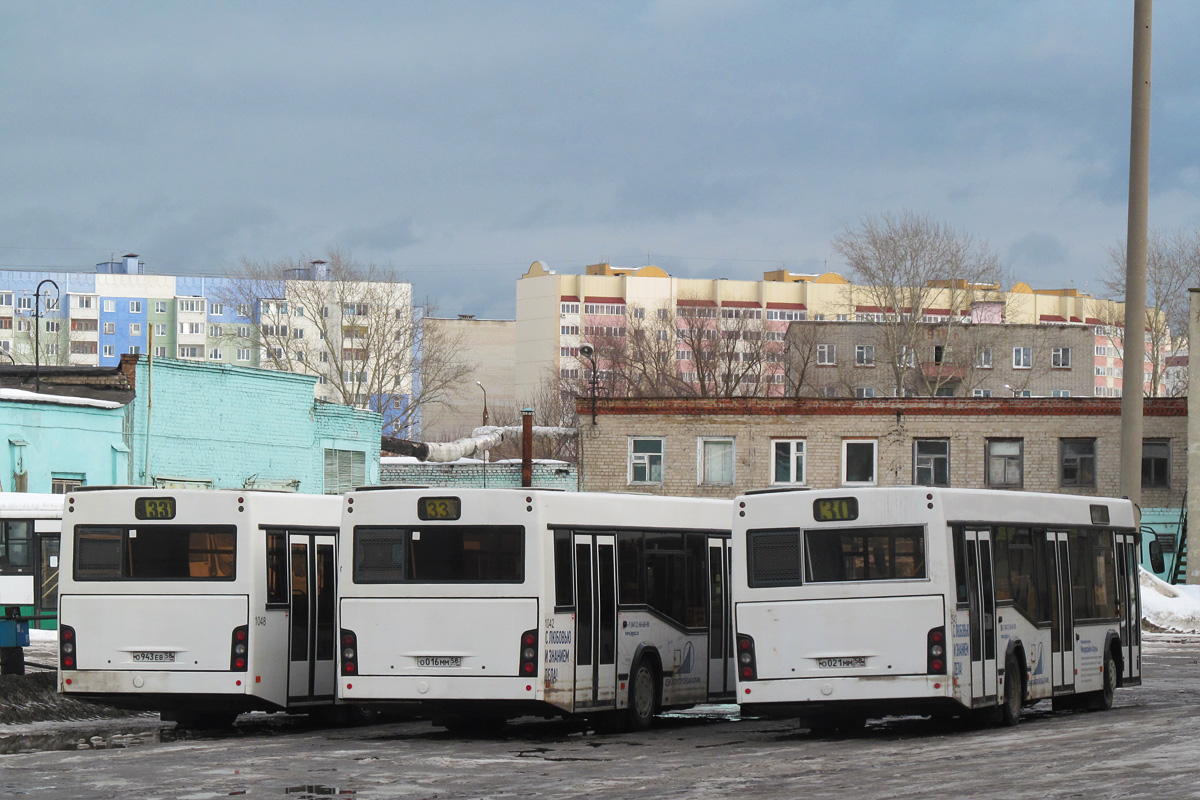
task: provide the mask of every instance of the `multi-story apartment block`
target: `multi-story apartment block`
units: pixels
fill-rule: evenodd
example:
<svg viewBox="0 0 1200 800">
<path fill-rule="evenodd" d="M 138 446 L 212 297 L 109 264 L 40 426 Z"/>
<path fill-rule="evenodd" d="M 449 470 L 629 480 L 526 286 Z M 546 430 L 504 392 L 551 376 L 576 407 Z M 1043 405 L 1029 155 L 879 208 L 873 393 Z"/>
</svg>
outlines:
<svg viewBox="0 0 1200 800">
<path fill-rule="evenodd" d="M 786 341 L 788 325 L 799 322 L 886 325 L 895 318 L 896 309 L 878 306 L 879 291 L 851 284 L 839 274 L 799 275 L 782 270 L 765 273 L 762 281 L 674 278 L 658 267 L 617 268 L 605 263 L 587 266 L 583 274 L 558 274 L 538 260 L 517 282 L 516 315 L 516 397 L 533 397 L 549 379 L 587 380 L 593 365 L 578 351 L 582 343 L 596 348 L 601 381 L 608 365 L 601 354 L 644 348 L 645 339 L 661 339 L 673 362 L 669 368 L 681 383 L 696 386 L 695 351 L 683 338 L 697 317 L 711 319 L 706 335 L 716 339 L 743 338 L 721 367 L 727 371 L 754 350 L 761 363 L 758 374 L 734 394 L 790 395 L 785 368 L 793 353 L 780 354 L 773 349 Z M 1093 297 L 1074 289 L 1040 290 L 1019 282 L 1005 292 L 997 286 L 972 286 L 947 282 L 926 287 L 920 322 L 932 325 L 974 324 L 986 332 L 994 331 L 993 358 L 999 360 L 1012 356 L 999 352 L 1012 337 L 999 333 L 1008 325 L 1053 327 L 1069 343 L 1071 383 L 1061 389 L 1097 396 L 1120 396 L 1123 383 L 1123 303 Z M 1059 386 L 1022 386 L 1033 394 Z M 1144 390 L 1151 389 L 1147 360 Z M 1080 376 L 1085 371 L 1093 378 L 1086 386 Z M 992 334 L 974 334 L 982 341 Z M 613 394 L 624 394 L 618 385 Z"/>
<path fill-rule="evenodd" d="M 318 375 L 317 398 L 382 412 L 387 426 L 402 416 L 411 395 L 413 377 L 404 370 L 412 361 L 388 352 L 390 363 L 400 363 L 395 375 L 371 391 L 340 392 L 325 375 L 337 373 L 354 382 L 369 371 L 369 349 L 363 342 L 373 334 L 368 319 L 387 320 L 389 346 L 402 338 L 392 328 L 412 329 L 411 285 L 403 283 L 374 284 L 326 281 L 324 275 L 302 270 L 277 283 L 277 297 L 263 298 L 241 286 L 241 280 L 221 277 L 148 275 L 136 254 L 127 254 L 120 260 L 98 264 L 95 272 L 0 271 L 0 357 L 19 363 L 116 367 L 122 354 L 147 354 L 153 357 L 224 363 Z M 387 308 L 376 308 L 369 318 L 364 297 L 386 298 Z"/>
</svg>

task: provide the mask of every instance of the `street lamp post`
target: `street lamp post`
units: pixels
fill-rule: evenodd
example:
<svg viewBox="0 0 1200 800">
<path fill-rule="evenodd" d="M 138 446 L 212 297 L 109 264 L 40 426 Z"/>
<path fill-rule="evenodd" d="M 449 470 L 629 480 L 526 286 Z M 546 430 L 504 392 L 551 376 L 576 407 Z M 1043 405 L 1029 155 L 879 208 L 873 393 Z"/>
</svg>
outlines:
<svg viewBox="0 0 1200 800">
<path fill-rule="evenodd" d="M 486 389 L 480 381 L 475 381 L 483 393 L 483 401 L 482 424 L 486 428 L 488 424 L 488 413 L 487 406 Z M 487 488 L 487 471 L 490 460 L 490 450 L 484 450 L 483 487 Z"/>
<path fill-rule="evenodd" d="M 43 285 L 49 284 L 55 288 L 56 300 L 60 299 L 60 289 L 52 279 L 44 279 L 36 285 L 34 301 L 34 322 L 35 344 L 34 350 L 35 360 L 35 389 L 40 394 L 40 332 L 41 310 L 41 292 Z"/>
<path fill-rule="evenodd" d="M 598 377 L 597 372 L 597 365 L 594 355 L 594 348 L 588 344 L 581 344 L 579 348 L 579 353 L 589 361 L 591 365 L 591 376 L 590 387 L 592 424 L 596 426 L 596 406 L 597 384 Z"/>
<path fill-rule="evenodd" d="M 483 391 L 483 401 L 482 424 L 485 428 L 488 424 L 488 418 L 487 402 L 486 389 L 480 381 L 476 381 L 477 386 Z"/>
</svg>

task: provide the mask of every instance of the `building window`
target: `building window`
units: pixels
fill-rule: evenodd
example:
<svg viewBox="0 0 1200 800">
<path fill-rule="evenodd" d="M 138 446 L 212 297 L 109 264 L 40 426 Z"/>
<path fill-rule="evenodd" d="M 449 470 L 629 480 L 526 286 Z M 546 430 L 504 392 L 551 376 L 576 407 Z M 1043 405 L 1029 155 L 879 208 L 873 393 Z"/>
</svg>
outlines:
<svg viewBox="0 0 1200 800">
<path fill-rule="evenodd" d="M 212 338 L 220 338 L 223 334 L 222 327 L 219 325 L 209 325 L 209 336 Z"/>
<path fill-rule="evenodd" d="M 33 308 L 33 297 L 29 296 L 21 296 L 17 298 L 17 310 L 31 311 Z"/>
<path fill-rule="evenodd" d="M 914 484 L 926 486 L 949 486 L 950 441 L 946 439 L 917 439 L 914 443 Z"/>
<path fill-rule="evenodd" d="M 842 485 L 876 485 L 877 443 L 875 439 L 845 439 L 842 446 Z"/>
<path fill-rule="evenodd" d="M 1052 349 L 1052 368 L 1067 369 L 1071 367 L 1071 351 L 1069 347 L 1056 347 Z"/>
<path fill-rule="evenodd" d="M 1023 484 L 1023 439 L 988 439 L 986 445 L 986 483 L 989 487 L 1020 488 Z"/>
<path fill-rule="evenodd" d="M 631 484 L 663 484 L 663 464 L 664 438 L 630 438 L 628 481 Z"/>
<path fill-rule="evenodd" d="M 0 292 L 0 307 L 11 307 L 13 304 L 13 292 Z"/>
<path fill-rule="evenodd" d="M 832 365 L 836 364 L 836 345 L 830 344 L 817 344 L 817 364 L 822 365 Z"/>
<path fill-rule="evenodd" d="M 208 359 L 214 361 L 219 361 L 223 360 L 223 351 L 219 348 L 210 348 Z"/>
<path fill-rule="evenodd" d="M 1064 389 L 1055 389 L 1051 391 L 1051 397 L 1061 398 L 1064 397 L 1070 397 L 1071 395 L 1070 390 Z"/>
<path fill-rule="evenodd" d="M 804 485 L 806 480 L 805 470 L 806 440 L 802 439 L 773 440 L 773 456 L 771 482 L 775 484 L 793 484 Z"/>
<path fill-rule="evenodd" d="M 856 387 L 856 397 L 860 399 L 867 399 L 872 398 L 876 395 L 873 387 Z"/>
<path fill-rule="evenodd" d="M 204 332 L 204 328 L 202 323 L 190 322 L 179 322 L 179 333 L 186 335 L 202 335 Z"/>
<path fill-rule="evenodd" d="M 1096 485 L 1095 462 L 1095 450 L 1096 440 L 1091 438 L 1084 439 L 1060 439 L 1060 452 L 1061 486 L 1093 487 Z"/>
<path fill-rule="evenodd" d="M 874 346 L 870 345 L 856 345 L 855 352 L 855 360 L 856 366 L 874 366 Z"/>
<path fill-rule="evenodd" d="M 180 345 L 178 348 L 178 357 L 182 359 L 197 359 L 202 358 L 202 354 L 201 347 L 197 345 Z"/>
<path fill-rule="evenodd" d="M 1015 389 L 1011 391 L 1013 397 L 1021 397 L 1028 398 L 1032 396 L 1031 390 L 1027 389 Z"/>
<path fill-rule="evenodd" d="M 154 357 L 164 358 L 167 357 L 167 346 L 156 346 L 154 349 Z"/>
<path fill-rule="evenodd" d="M 142 311 L 142 302 L 138 300 L 131 300 L 129 303 L 129 313 L 136 313 L 140 314 Z"/>
<path fill-rule="evenodd" d="M 61 329 L 61 321 L 55 320 L 49 320 L 45 322 L 45 330 L 48 332 L 59 332 Z"/>
<path fill-rule="evenodd" d="M 167 301 L 155 301 L 155 313 L 167 313 Z"/>
<path fill-rule="evenodd" d="M 76 308 L 89 309 L 93 308 L 94 302 L 94 298 L 90 296 L 77 296 L 76 301 Z"/>
<path fill-rule="evenodd" d="M 1169 488 L 1170 484 L 1169 476 L 1170 448 L 1169 439 L 1147 439 L 1143 441 L 1142 454 L 1142 475 L 1141 484 L 1143 488 Z"/>
<path fill-rule="evenodd" d="M 250 361 L 250 349 L 246 348 L 239 348 L 237 351 L 237 361 Z"/>
<path fill-rule="evenodd" d="M 141 353 L 141 348 L 137 345 L 130 345 L 127 351 L 129 354 L 138 355 Z"/>
<path fill-rule="evenodd" d="M 70 477 L 52 477 L 51 490 L 51 494 L 61 495 L 66 494 L 84 485 L 83 477 L 78 475 Z"/>
<path fill-rule="evenodd" d="M 103 346 L 102 356 L 107 357 L 115 357 L 115 345 L 107 344 Z"/>
<path fill-rule="evenodd" d="M 973 397 L 986 397 L 990 398 L 992 395 L 992 391 L 989 389 L 973 389 L 972 392 Z"/>
<path fill-rule="evenodd" d="M 1032 348 L 1028 347 L 1013 347 L 1013 367 L 1016 369 L 1029 369 L 1032 365 Z"/>
<path fill-rule="evenodd" d="M 213 316 L 222 316 L 224 312 L 223 304 L 219 303 L 213 303 L 210 307 L 209 313 Z"/>
<path fill-rule="evenodd" d="M 206 301 L 201 298 L 196 298 L 192 299 L 178 299 L 178 312 L 203 313 L 206 307 Z"/>
<path fill-rule="evenodd" d="M 107 313 L 115 313 L 115 300 L 107 299 L 102 301 L 102 310 Z"/>
<path fill-rule="evenodd" d="M 131 323 L 129 327 L 129 334 L 132 336 L 141 336 L 141 323 Z"/>
<path fill-rule="evenodd" d="M 111 322 L 107 322 L 103 324 L 103 333 L 107 335 L 115 335 L 115 323 Z"/>
<path fill-rule="evenodd" d="M 360 451 L 324 449 L 324 494 L 342 494 L 366 484 L 366 454 Z"/>
<path fill-rule="evenodd" d="M 166 336 L 166 324 L 161 323 L 153 325 L 153 335 L 159 337 Z"/>
<path fill-rule="evenodd" d="M 700 437 L 698 441 L 698 455 L 699 459 L 698 472 L 698 485 L 708 485 L 731 486 L 734 482 L 734 439 L 726 437 L 714 438 Z"/>
</svg>

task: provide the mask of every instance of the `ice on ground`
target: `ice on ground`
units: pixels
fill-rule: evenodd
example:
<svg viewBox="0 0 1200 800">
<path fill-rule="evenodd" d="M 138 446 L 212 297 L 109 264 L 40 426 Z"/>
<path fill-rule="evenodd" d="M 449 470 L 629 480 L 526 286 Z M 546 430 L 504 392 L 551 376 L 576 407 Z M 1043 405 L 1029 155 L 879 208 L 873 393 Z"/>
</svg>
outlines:
<svg viewBox="0 0 1200 800">
<path fill-rule="evenodd" d="M 1200 633 L 1200 585 L 1170 585 L 1144 569 L 1139 569 L 1140 577 L 1143 627 L 1152 630 L 1177 633 Z"/>
</svg>

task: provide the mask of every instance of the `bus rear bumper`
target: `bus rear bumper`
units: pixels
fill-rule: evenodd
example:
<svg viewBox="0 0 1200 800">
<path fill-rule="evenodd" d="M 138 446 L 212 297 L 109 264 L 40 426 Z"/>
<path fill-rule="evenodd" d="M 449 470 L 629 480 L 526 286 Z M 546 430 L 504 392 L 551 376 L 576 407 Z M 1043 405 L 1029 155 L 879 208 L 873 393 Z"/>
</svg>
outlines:
<svg viewBox="0 0 1200 800">
<path fill-rule="evenodd" d="M 121 671 L 109 670 L 86 670 L 82 671 L 60 671 L 58 685 L 59 693 L 85 699 L 97 700 L 125 708 L 156 710 L 175 705 L 181 697 L 193 702 L 197 696 L 214 697 L 245 698 L 249 691 L 249 682 L 254 679 L 246 673 L 218 672 Z"/>
<path fill-rule="evenodd" d="M 412 701 L 423 702 L 464 700 L 473 701 L 534 702 L 542 701 L 538 680 L 513 677 L 481 678 L 477 677 L 465 678 L 438 675 L 418 676 L 343 676 L 338 680 L 338 698 L 348 702 L 391 701 Z"/>
<path fill-rule="evenodd" d="M 857 713 L 874 718 L 898 714 L 958 713 L 966 709 L 955 697 L 949 676 L 923 676 L 854 677 L 744 681 L 738 684 L 738 699 L 744 714 L 774 717 L 793 717 L 835 709 L 845 713 Z"/>
</svg>

